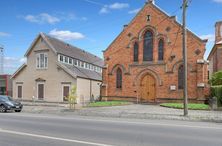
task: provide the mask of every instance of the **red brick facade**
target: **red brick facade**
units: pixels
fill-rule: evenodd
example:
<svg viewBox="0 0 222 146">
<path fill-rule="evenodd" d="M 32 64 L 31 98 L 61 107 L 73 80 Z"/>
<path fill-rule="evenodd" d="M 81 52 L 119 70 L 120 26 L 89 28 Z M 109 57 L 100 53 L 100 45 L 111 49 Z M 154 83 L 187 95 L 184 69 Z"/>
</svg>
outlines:
<svg viewBox="0 0 222 146">
<path fill-rule="evenodd" d="M 182 58 L 182 27 L 175 19 L 175 17 L 170 17 L 151 2 L 148 2 L 131 22 L 124 29 L 120 34 L 104 52 L 105 66 L 103 70 L 103 79 L 102 96 L 113 97 L 123 97 L 121 98 L 129 97 L 141 100 L 145 89 L 142 86 L 142 80 L 148 75 L 155 80 L 154 88 L 155 102 L 172 99 L 181 99 L 183 96 L 183 90 L 178 89 L 178 68 L 183 63 Z M 205 51 L 205 47 L 206 41 L 202 40 L 190 31 L 187 32 L 188 49 L 188 94 L 190 99 L 199 100 L 204 98 L 204 92 L 207 81 L 207 66 L 203 58 Z M 153 61 L 143 61 L 144 41 L 144 35 L 148 30 L 153 32 Z M 158 61 L 158 43 L 160 39 L 164 39 L 164 57 L 163 61 Z M 119 67 L 122 71 L 122 89 L 116 88 L 116 71 Z M 134 62 L 133 58 L 134 54 L 134 44 L 136 41 L 139 45 L 139 49 L 138 62 Z M 149 21 L 147 20 L 149 16 Z"/>
<path fill-rule="evenodd" d="M 219 71 L 222 70 L 222 58 L 221 60 L 222 56 L 222 21 L 215 23 L 215 44 L 210 53 L 208 58 L 209 62 L 209 70 L 210 76 L 214 73 Z"/>
</svg>

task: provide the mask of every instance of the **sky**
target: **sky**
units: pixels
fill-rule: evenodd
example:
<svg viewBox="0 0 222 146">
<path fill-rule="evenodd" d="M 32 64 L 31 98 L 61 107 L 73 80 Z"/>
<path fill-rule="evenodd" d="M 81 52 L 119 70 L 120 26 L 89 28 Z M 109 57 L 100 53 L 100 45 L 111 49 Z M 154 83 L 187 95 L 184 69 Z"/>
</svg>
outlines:
<svg viewBox="0 0 222 146">
<path fill-rule="evenodd" d="M 144 5 L 146 0 L 1 0 L 0 3 L 1 8 L 0 11 L 0 45 L 4 45 L 4 73 L 13 74 L 17 68 L 25 62 L 24 55 L 32 42 L 39 33 L 40 31 L 51 35 L 94 54 L 100 57 L 103 57 L 102 50 L 105 50 L 108 46 L 118 35 L 122 30 L 124 24 L 128 24 L 136 14 Z M 187 25 L 190 30 L 199 36 L 204 39 L 209 38 L 206 49 L 205 58 L 208 56 L 209 52 L 214 44 L 215 22 L 222 20 L 222 0 L 188 0 L 190 1 L 187 14 Z M 181 21 L 182 10 L 180 8 L 182 4 L 182 0 L 155 0 L 155 4 L 158 6 L 170 15 L 176 15 L 180 23 Z"/>
</svg>

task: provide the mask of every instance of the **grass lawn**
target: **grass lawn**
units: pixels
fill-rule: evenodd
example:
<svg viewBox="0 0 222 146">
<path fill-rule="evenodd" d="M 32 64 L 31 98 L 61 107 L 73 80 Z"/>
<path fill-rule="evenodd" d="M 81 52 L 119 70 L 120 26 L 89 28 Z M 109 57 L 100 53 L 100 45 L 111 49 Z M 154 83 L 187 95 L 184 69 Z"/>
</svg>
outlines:
<svg viewBox="0 0 222 146">
<path fill-rule="evenodd" d="M 209 105 L 203 104 L 199 104 L 191 103 L 189 104 L 188 105 L 188 109 L 193 110 L 209 110 L 210 109 Z M 161 104 L 160 105 L 160 106 L 172 108 L 181 109 L 183 108 L 183 103 L 163 103 Z"/>
<path fill-rule="evenodd" d="M 117 106 L 126 105 L 130 104 L 130 102 L 124 101 L 99 101 L 97 102 L 91 103 L 87 106 L 90 107 L 100 107 L 113 106 Z"/>
</svg>

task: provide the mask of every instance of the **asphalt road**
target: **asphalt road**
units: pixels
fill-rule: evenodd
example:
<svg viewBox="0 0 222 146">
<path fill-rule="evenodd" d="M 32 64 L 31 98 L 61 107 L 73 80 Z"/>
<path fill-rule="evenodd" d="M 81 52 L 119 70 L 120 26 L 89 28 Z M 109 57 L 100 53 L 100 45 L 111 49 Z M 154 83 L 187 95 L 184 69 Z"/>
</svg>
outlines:
<svg viewBox="0 0 222 146">
<path fill-rule="evenodd" d="M 190 122 L 179 121 L 145 120 L 114 119 L 101 118 L 68 116 L 31 114 L 19 113 L 0 113 L 0 146 L 91 146 L 141 146 L 213 146 L 222 146 L 222 124 L 216 123 Z"/>
</svg>

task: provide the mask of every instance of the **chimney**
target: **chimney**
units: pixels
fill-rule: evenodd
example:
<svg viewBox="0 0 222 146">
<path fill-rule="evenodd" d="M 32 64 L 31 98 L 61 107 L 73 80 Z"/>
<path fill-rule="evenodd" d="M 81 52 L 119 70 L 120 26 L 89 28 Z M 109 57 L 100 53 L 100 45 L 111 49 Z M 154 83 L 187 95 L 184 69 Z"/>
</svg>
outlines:
<svg viewBox="0 0 222 146">
<path fill-rule="evenodd" d="M 129 26 L 126 24 L 124 26 L 123 24 L 123 29 L 125 29 Z"/>
<path fill-rule="evenodd" d="M 171 16 L 170 19 L 176 21 L 177 21 L 177 16 Z"/>
<path fill-rule="evenodd" d="M 216 44 L 221 41 L 222 41 L 222 21 L 218 21 L 220 22 L 216 22 L 215 27 L 215 44 Z"/>
<path fill-rule="evenodd" d="M 150 3 L 155 4 L 155 0 L 146 0 L 146 4 Z"/>
</svg>

